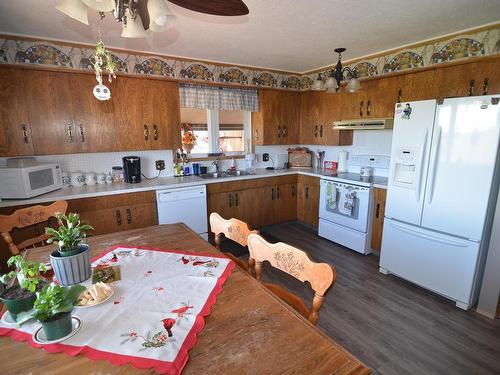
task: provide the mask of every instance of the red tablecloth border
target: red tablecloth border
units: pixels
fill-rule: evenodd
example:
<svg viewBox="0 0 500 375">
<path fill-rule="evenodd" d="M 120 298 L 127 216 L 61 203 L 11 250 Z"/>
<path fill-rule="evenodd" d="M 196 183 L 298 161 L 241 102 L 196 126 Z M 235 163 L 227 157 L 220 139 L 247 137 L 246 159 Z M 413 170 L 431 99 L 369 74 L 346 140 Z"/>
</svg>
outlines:
<svg viewBox="0 0 500 375">
<path fill-rule="evenodd" d="M 0 336 L 8 336 L 17 341 L 27 341 L 32 347 L 41 348 L 50 353 L 65 352 L 67 355 L 74 356 L 81 354 L 92 360 L 107 360 L 114 365 L 119 365 L 130 364 L 135 367 L 141 369 L 147 369 L 152 368 L 160 374 L 180 374 L 189 359 L 188 352 L 196 343 L 198 334 L 203 330 L 205 323 L 205 317 L 211 313 L 212 307 L 216 302 L 217 296 L 222 290 L 222 286 L 230 275 L 235 266 L 234 262 L 230 261 L 222 275 L 218 279 L 217 283 L 207 299 L 206 303 L 197 316 L 194 324 L 181 347 L 177 356 L 173 362 L 168 362 L 133 356 L 122 355 L 99 350 L 86 346 L 81 347 L 58 343 L 45 345 L 38 344 L 33 341 L 31 334 L 16 330 L 15 328 L 0 328 Z M 117 245 L 112 247 L 107 251 L 92 259 L 92 263 L 119 248 L 139 249 L 144 250 L 186 254 L 194 256 L 202 256 L 214 258 L 227 259 L 223 254 L 219 255 L 211 253 L 196 253 L 174 249 L 170 250 L 137 246 Z"/>
</svg>

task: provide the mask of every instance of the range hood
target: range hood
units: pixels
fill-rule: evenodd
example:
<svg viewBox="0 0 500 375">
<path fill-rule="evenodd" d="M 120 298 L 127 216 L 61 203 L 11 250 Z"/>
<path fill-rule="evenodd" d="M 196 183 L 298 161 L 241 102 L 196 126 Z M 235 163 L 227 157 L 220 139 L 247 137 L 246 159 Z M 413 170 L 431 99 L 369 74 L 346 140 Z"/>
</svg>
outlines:
<svg viewBox="0 0 500 375">
<path fill-rule="evenodd" d="M 392 129 L 394 120 L 391 118 L 380 118 L 378 119 L 361 119 L 342 121 L 337 121 L 333 123 L 333 130 L 371 130 Z"/>
</svg>

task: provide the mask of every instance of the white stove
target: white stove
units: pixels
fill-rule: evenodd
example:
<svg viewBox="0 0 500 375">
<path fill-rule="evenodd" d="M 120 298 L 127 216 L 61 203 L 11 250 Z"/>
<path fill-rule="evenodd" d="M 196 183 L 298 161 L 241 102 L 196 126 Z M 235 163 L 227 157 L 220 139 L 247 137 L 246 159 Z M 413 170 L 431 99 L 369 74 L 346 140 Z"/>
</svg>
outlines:
<svg viewBox="0 0 500 375">
<path fill-rule="evenodd" d="M 319 227 L 318 235 L 365 255 L 373 252 L 371 245 L 371 221 L 373 206 L 373 194 L 372 190 L 373 184 L 387 184 L 387 177 L 379 176 L 362 177 L 359 173 L 348 172 L 335 174 L 325 175 L 321 178 L 320 194 Z M 368 160 L 374 157 L 366 156 Z"/>
</svg>

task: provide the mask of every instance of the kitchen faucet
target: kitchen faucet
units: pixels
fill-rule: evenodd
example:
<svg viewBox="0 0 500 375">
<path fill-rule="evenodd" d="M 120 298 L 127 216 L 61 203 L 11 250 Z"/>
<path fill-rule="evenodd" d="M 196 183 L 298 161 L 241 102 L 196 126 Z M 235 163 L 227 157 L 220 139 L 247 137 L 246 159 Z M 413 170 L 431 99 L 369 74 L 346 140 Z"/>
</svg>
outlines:
<svg viewBox="0 0 500 375">
<path fill-rule="evenodd" d="M 219 173 L 220 165 L 221 160 L 217 158 L 218 159 L 216 159 L 211 163 L 215 166 L 216 170 L 216 173 Z"/>
</svg>

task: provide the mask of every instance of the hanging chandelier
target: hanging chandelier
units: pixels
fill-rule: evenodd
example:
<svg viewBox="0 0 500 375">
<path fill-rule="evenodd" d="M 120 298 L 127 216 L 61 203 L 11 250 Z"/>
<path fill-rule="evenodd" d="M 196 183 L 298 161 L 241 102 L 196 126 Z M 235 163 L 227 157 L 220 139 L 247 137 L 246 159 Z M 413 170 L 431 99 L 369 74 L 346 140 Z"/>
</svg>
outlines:
<svg viewBox="0 0 500 375">
<path fill-rule="evenodd" d="M 319 91 L 323 91 L 325 90 L 330 93 L 335 93 L 339 91 L 343 83 L 347 82 L 345 88 L 347 92 L 353 93 L 359 91 L 361 87 L 357 73 L 348 66 L 344 67 L 342 66 L 341 55 L 347 49 L 343 48 L 337 48 L 334 50 L 338 55 L 338 61 L 335 67 L 329 71 L 328 77 L 325 81 L 321 78 L 321 74 L 319 74 L 313 85 L 313 89 Z"/>
<path fill-rule="evenodd" d="M 101 19 L 105 17 L 107 13 L 111 13 L 117 22 L 121 23 L 123 28 L 121 36 L 127 38 L 143 38 L 148 35 L 148 31 L 155 32 L 160 32 L 165 30 L 169 26 L 169 22 L 173 15 L 167 5 L 165 0 L 150 0 L 146 1 L 134 0 L 63 0 L 56 8 L 68 16 L 88 25 L 88 10 L 90 9 L 99 12 Z"/>
</svg>

